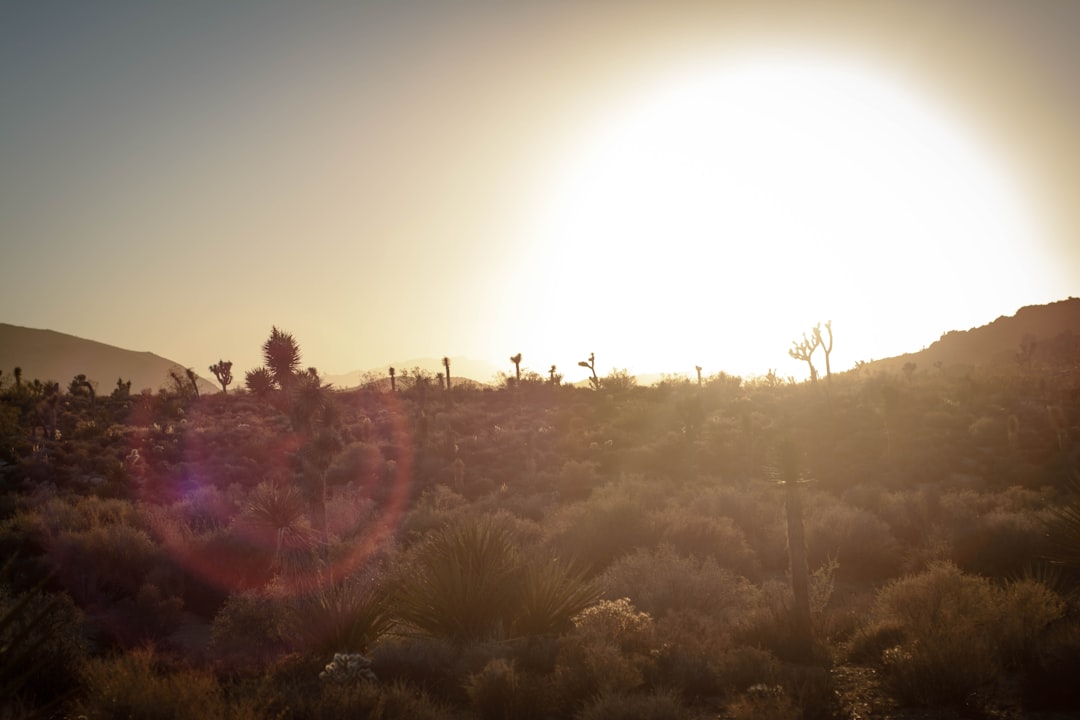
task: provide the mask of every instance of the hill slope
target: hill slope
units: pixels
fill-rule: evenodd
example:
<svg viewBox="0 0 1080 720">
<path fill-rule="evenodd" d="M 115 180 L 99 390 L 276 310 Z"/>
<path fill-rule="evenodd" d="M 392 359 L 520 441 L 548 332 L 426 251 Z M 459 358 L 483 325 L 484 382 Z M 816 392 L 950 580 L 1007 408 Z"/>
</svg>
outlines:
<svg viewBox="0 0 1080 720">
<path fill-rule="evenodd" d="M 1080 298 L 1070 298 L 1059 302 L 1020 308 L 1014 316 L 1003 316 L 986 325 L 964 331 L 950 331 L 924 350 L 870 363 L 872 368 L 893 371 L 899 370 L 908 362 L 914 363 L 921 369 L 930 368 L 940 362 L 943 367 L 1016 364 L 1022 342 L 1034 340 L 1034 350 L 1031 360 L 1036 365 L 1069 365 L 1080 362 Z"/>
<path fill-rule="evenodd" d="M 131 382 L 132 393 L 146 388 L 156 390 L 168 382 L 169 371 L 175 369 L 182 373 L 185 368 L 180 364 L 149 352 L 137 352 L 53 331 L 28 328 L 0 323 L 0 365 L 5 383 L 9 383 L 15 367 L 21 367 L 23 382 L 31 382 L 35 379 L 58 381 L 63 390 L 76 374 L 85 374 L 90 381 L 97 383 L 97 392 L 107 394 L 114 388 L 118 378 Z M 200 377 L 198 381 L 201 392 L 215 392 L 216 386 Z"/>
</svg>

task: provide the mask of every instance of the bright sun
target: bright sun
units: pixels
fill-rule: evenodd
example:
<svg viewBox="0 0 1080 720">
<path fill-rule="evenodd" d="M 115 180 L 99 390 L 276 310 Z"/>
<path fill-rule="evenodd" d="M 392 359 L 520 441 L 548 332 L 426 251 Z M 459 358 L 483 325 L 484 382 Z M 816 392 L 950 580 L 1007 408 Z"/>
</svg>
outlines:
<svg viewBox="0 0 1080 720">
<path fill-rule="evenodd" d="M 583 355 L 596 350 L 599 368 L 628 367 L 635 371 L 686 371 L 701 363 L 707 371 L 760 372 L 775 366 L 797 375 L 785 362 L 789 343 L 817 322 L 832 319 L 838 332 L 836 357 L 843 368 L 859 360 L 916 349 L 959 322 L 986 323 L 988 309 L 1024 296 L 1040 280 L 1032 247 L 1039 232 L 1018 190 L 971 133 L 894 78 L 827 58 L 773 59 L 749 57 L 700 68 L 605 114 L 568 152 L 534 225 L 536 257 L 532 258 L 533 304 L 525 309 L 536 347 Z"/>
</svg>

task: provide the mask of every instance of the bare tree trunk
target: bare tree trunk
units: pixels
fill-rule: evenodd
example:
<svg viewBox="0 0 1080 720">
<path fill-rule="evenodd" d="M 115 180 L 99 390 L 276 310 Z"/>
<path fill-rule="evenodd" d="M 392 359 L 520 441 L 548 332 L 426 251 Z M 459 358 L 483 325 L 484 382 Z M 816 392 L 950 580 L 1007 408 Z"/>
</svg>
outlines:
<svg viewBox="0 0 1080 720">
<path fill-rule="evenodd" d="M 809 573 L 806 553 L 805 534 L 800 491 L 795 481 L 789 479 L 786 484 L 786 507 L 789 557 L 791 580 L 794 599 L 793 620 L 794 640 L 800 657 L 807 659 L 812 655 L 812 629 L 809 596 Z"/>
</svg>

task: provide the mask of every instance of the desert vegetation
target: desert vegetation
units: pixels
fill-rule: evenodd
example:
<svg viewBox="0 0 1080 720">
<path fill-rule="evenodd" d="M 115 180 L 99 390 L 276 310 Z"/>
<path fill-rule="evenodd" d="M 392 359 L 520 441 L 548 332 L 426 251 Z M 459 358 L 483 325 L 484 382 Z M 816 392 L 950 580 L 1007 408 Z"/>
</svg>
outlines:
<svg viewBox="0 0 1080 720">
<path fill-rule="evenodd" d="M 223 392 L 210 395 L 179 374 L 157 391 L 135 393 L 120 379 L 113 394 L 96 393 L 84 378 L 26 380 L 17 368 L 0 376 L 0 717 L 556 718 L 882 718 L 934 708 L 935 717 L 1026 717 L 1080 710 L 1074 675 L 1080 664 L 1080 365 L 1076 356 L 1023 354 L 1024 362 L 977 367 L 831 370 L 832 327 L 826 323 L 796 343 L 790 354 L 810 364 L 812 382 L 700 374 L 640 387 L 622 370 L 601 378 L 590 353 L 588 388 L 527 371 L 518 352 L 501 387 L 482 387 L 451 375 L 447 357 L 442 383 L 421 371 L 398 369 L 347 392 L 326 385 L 315 368 L 303 368 L 300 342 L 276 327 L 263 347 L 265 362 L 230 390 L 232 362 L 212 366 Z M 819 382 L 811 358 L 818 347 L 825 354 L 825 381 Z"/>
</svg>

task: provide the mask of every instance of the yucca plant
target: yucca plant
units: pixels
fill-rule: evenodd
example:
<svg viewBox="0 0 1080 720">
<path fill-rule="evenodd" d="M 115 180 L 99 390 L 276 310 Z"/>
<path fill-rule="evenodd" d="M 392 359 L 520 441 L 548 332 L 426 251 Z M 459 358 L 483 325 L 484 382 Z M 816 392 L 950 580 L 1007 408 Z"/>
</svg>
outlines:
<svg viewBox="0 0 1080 720">
<path fill-rule="evenodd" d="M 261 551 L 273 553 L 269 569 L 278 570 L 290 574 L 303 570 L 310 560 L 317 541 L 317 535 L 305 513 L 306 505 L 302 492 L 296 487 L 264 483 L 258 487 L 238 522 L 239 526 L 258 544 Z"/>
<path fill-rule="evenodd" d="M 340 652 L 365 653 L 369 646 L 388 631 L 392 624 L 388 594 L 377 578 L 362 580 L 354 578 L 296 599 L 292 605 L 289 623 L 293 636 L 299 640 L 303 649 L 323 655 Z"/>
<path fill-rule="evenodd" d="M 396 594 L 398 614 L 404 622 L 425 633 L 457 642 L 503 639 L 510 615 L 517 599 L 516 586 L 518 560 L 516 546 L 507 530 L 498 526 L 488 517 L 465 519 L 458 524 L 445 527 L 420 546 L 411 566 L 402 579 Z"/>
<path fill-rule="evenodd" d="M 584 570 L 575 567 L 571 564 L 554 559 L 545 561 L 537 559 L 527 563 L 521 569 L 517 612 L 513 628 L 516 635 L 531 637 L 559 634 L 573 627 L 572 619 L 599 599 L 601 592 L 598 586 L 587 578 Z"/>
</svg>

